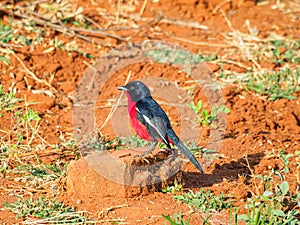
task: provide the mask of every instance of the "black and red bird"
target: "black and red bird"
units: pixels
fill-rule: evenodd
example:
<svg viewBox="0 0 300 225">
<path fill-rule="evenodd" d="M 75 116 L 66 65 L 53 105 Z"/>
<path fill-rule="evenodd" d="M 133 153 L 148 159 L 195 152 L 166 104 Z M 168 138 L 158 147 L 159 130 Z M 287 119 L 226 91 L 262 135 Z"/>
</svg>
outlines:
<svg viewBox="0 0 300 225">
<path fill-rule="evenodd" d="M 152 97 L 149 88 L 143 83 L 139 81 L 133 81 L 128 83 L 124 86 L 121 86 L 117 89 L 125 91 L 128 99 L 128 111 L 131 123 L 133 128 L 140 137 L 148 141 L 152 142 L 144 154 L 145 156 L 149 153 L 157 146 L 158 142 L 162 142 L 166 144 L 169 149 L 171 149 L 171 144 L 176 145 L 178 149 L 182 151 L 183 153 L 193 164 L 201 173 L 204 173 L 199 163 L 190 151 L 179 138 L 176 134 L 172 128 L 170 121 L 166 114 L 156 101 Z"/>
</svg>

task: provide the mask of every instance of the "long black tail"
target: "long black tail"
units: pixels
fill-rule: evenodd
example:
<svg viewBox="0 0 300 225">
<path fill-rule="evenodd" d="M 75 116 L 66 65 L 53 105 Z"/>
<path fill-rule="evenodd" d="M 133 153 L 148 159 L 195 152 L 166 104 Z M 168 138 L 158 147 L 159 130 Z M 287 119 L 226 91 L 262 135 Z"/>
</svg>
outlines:
<svg viewBox="0 0 300 225">
<path fill-rule="evenodd" d="M 201 173 L 203 173 L 203 169 L 202 168 L 197 160 L 187 147 L 185 146 L 183 142 L 179 140 L 179 141 L 176 145 L 183 153 L 193 164 Z"/>
<path fill-rule="evenodd" d="M 174 129 L 169 129 L 168 128 L 167 133 L 170 138 L 178 148 L 178 149 L 182 151 L 183 153 L 202 174 L 203 172 L 203 170 L 196 158 L 194 156 L 181 140 L 178 137 L 173 130 Z"/>
</svg>

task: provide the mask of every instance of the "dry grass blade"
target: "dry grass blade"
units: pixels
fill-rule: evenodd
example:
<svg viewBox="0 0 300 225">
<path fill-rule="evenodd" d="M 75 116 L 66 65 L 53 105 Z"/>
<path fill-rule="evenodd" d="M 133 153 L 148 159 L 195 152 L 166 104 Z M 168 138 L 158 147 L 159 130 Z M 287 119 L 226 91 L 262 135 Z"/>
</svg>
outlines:
<svg viewBox="0 0 300 225">
<path fill-rule="evenodd" d="M 160 22 L 165 23 L 166 23 L 178 26 L 184 27 L 195 28 L 195 29 L 208 30 L 208 27 L 206 25 L 202 25 L 198 22 L 194 21 L 188 21 L 175 19 L 165 18 L 161 20 L 160 21 Z"/>
<path fill-rule="evenodd" d="M 115 104 L 111 109 L 106 119 L 102 125 L 99 129 L 100 130 L 104 127 L 111 118 L 115 112 L 119 105 L 122 97 L 123 96 L 123 92 L 122 91 L 118 98 Z M 131 75 L 131 71 L 130 71 L 126 79 L 125 84 L 128 83 L 129 80 Z"/>
<path fill-rule="evenodd" d="M 203 46 L 208 46 L 220 48 L 225 48 L 232 47 L 231 45 L 225 44 L 221 44 L 205 42 L 194 41 L 180 37 L 176 37 L 168 34 L 165 35 L 168 36 L 168 37 L 173 39 L 176 40 L 183 42 L 189 43 L 194 45 Z"/>
<path fill-rule="evenodd" d="M 147 4 L 147 0 L 144 0 L 142 7 L 140 11 L 140 16 L 142 16 L 145 10 Z"/>
<path fill-rule="evenodd" d="M 228 26 L 232 31 L 232 34 L 235 42 L 232 43 L 232 46 L 234 46 L 238 48 L 241 52 L 245 54 L 248 60 L 252 61 L 255 66 L 257 69 L 261 69 L 261 67 L 252 56 L 249 48 L 244 41 L 244 40 L 238 31 L 234 29 L 231 22 L 227 17 L 224 11 L 222 9 L 220 10 Z"/>
<path fill-rule="evenodd" d="M 116 23 L 118 24 L 120 20 L 121 9 L 122 5 L 122 1 L 120 0 L 118 0 L 117 4 L 116 17 Z"/>
<path fill-rule="evenodd" d="M 38 78 L 32 71 L 28 69 L 24 62 L 13 52 L 12 53 L 13 57 L 14 56 L 24 69 L 27 74 L 30 75 L 31 78 L 37 82 L 41 84 L 43 84 L 48 87 L 49 87 L 52 92 L 56 95 L 56 97 L 60 96 L 65 105 L 70 105 L 71 99 L 70 99 L 71 97 L 66 96 L 63 92 L 58 90 L 52 86 L 49 82 L 43 79 Z M 45 94 L 49 94 L 49 97 L 53 97 L 53 94 L 51 93 L 45 92 Z"/>
<path fill-rule="evenodd" d="M 24 46 L 16 44 L 11 44 L 0 42 L 0 46 L 7 48 L 21 48 Z M 0 50 L 1 52 L 1 48 Z"/>
<path fill-rule="evenodd" d="M 12 51 L 12 55 L 14 56 L 24 69 L 27 74 L 33 79 L 37 82 L 45 85 L 51 89 L 54 93 L 58 93 L 58 92 L 50 83 L 45 80 L 43 80 L 39 78 L 30 70 L 29 70 L 22 60 Z"/>
<path fill-rule="evenodd" d="M 246 165 L 245 165 L 249 170 L 253 179 L 254 177 L 255 179 L 255 175 L 253 170 L 250 165 L 247 155 L 245 157 Z M 260 192 L 259 193 L 259 189 L 258 186 L 256 182 L 254 182 L 255 190 L 256 188 L 256 193 L 254 193 L 252 192 L 253 195 L 257 197 L 258 197 Z"/>
<path fill-rule="evenodd" d="M 105 208 L 101 210 L 98 214 L 98 218 L 102 218 L 106 216 L 110 211 L 121 208 L 127 207 L 130 205 L 128 204 L 123 204 L 125 205 L 110 206 L 112 207 Z"/>
<path fill-rule="evenodd" d="M 70 27 L 69 29 L 72 31 L 77 32 L 82 32 L 86 34 L 89 34 L 91 36 L 99 35 L 108 37 L 116 39 L 120 41 L 122 41 L 128 43 L 129 41 L 129 39 L 127 38 L 123 38 L 117 35 L 108 33 L 101 30 L 91 30 L 87 29 L 79 28 Z"/>
<path fill-rule="evenodd" d="M 204 30 L 208 30 L 208 27 L 205 25 L 201 25 L 199 22 L 195 21 L 180 20 L 180 19 L 167 18 L 167 17 L 163 15 L 159 15 L 159 21 L 156 22 L 171 24 L 177 26 L 186 27 L 191 28 Z M 142 17 L 138 14 L 127 14 L 123 13 L 122 15 L 126 20 L 126 18 L 129 19 L 136 21 L 143 21 L 147 22 L 155 20 L 154 21 L 157 19 Z M 110 16 L 112 15 L 102 13 L 101 15 Z"/>
<path fill-rule="evenodd" d="M 251 69 L 250 67 L 244 65 L 240 62 L 231 60 L 224 58 L 225 59 L 217 60 L 216 59 L 215 63 L 226 63 L 238 66 L 238 67 L 246 69 L 247 71 Z"/>
<path fill-rule="evenodd" d="M 227 0 L 219 4 L 213 9 L 212 13 L 215 14 L 217 13 L 215 12 L 218 12 L 221 8 L 223 6 L 227 4 L 228 3 L 232 4 L 232 0 Z"/>
</svg>

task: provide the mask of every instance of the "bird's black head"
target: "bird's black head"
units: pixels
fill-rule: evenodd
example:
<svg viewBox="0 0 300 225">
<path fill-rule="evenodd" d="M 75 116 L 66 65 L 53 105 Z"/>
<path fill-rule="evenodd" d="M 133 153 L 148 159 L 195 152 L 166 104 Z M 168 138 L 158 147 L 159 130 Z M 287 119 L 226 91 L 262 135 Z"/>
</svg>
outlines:
<svg viewBox="0 0 300 225">
<path fill-rule="evenodd" d="M 121 86 L 117 89 L 121 90 L 126 91 L 127 94 L 129 94 L 132 100 L 132 101 L 136 102 L 141 99 L 147 97 L 151 97 L 151 94 L 149 89 L 145 84 L 140 81 L 133 81 L 128 83 L 124 86 Z"/>
</svg>

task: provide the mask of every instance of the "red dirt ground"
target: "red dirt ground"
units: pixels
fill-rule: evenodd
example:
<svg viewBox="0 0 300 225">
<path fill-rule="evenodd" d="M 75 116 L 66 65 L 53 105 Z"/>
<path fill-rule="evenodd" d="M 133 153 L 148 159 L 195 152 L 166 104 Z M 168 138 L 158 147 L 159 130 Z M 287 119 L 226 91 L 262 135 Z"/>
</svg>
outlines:
<svg viewBox="0 0 300 225">
<path fill-rule="evenodd" d="M 252 92 L 246 92 L 236 86 L 226 86 L 222 90 L 226 105 L 231 111 L 226 118 L 226 129 L 219 151 L 220 157 L 206 165 L 204 174 L 200 176 L 189 162 L 184 168 L 184 190 L 198 190 L 201 186 L 216 193 L 232 194 L 242 204 L 254 188 L 247 178 L 251 173 L 247 165 L 247 159 L 255 175 L 276 167 L 280 168 L 284 166 L 277 156 L 269 157 L 266 152 L 285 150 L 289 153 L 299 152 L 300 136 L 300 127 L 295 116 L 300 117 L 300 93 L 293 95 L 298 99 L 292 101 L 284 99 L 271 101 Z M 92 64 L 111 48 L 103 45 L 101 49 L 96 49 L 95 45 L 76 39 L 77 44 L 81 50 L 96 57 L 90 60 L 77 52 L 69 52 L 57 49 L 45 54 L 44 50 L 48 48 L 47 42 L 34 46 L 18 48 L 16 54 L 35 75 L 42 79 L 47 79 L 54 73 L 52 84 L 58 91 L 55 99 L 43 94 L 33 94 L 32 90 L 48 89 L 45 85 L 35 81 L 26 73 L 18 60 L 12 54 L 10 66 L 0 62 L 0 81 L 6 90 L 16 87 L 17 97 L 26 98 L 28 102 L 40 102 L 32 107 L 38 111 L 42 119 L 40 133 L 49 143 L 57 143 L 60 133 L 73 133 L 72 114 L 72 99 L 67 96 L 74 96 L 76 86 L 89 64 Z M 151 39 L 165 40 L 174 43 L 178 43 L 194 52 L 200 51 L 204 54 L 212 54 L 217 52 L 221 55 L 226 53 L 224 49 L 211 45 L 224 43 L 225 38 L 223 34 L 231 31 L 218 7 L 221 1 L 168 0 L 164 1 L 149 1 L 142 17 L 148 17 L 149 21 L 138 21 L 140 29 L 113 31 L 117 35 L 131 37 L 132 41 Z M 95 219 L 101 210 L 112 206 L 116 208 L 99 217 L 106 220 L 121 218 L 130 224 L 163 224 L 162 214 L 173 214 L 181 211 L 186 214 L 184 218 L 191 218 L 192 224 L 198 224 L 202 222 L 197 211 L 195 212 L 188 206 L 173 199 L 171 194 L 156 193 L 132 199 L 80 199 L 80 205 L 77 199 L 69 199 L 64 191 L 59 198 L 81 210 L 85 210 L 93 213 Z M 221 8 L 231 22 L 234 29 L 247 33 L 246 20 L 250 21 L 251 27 L 256 27 L 260 32 L 258 36 L 263 39 L 273 33 L 287 37 L 300 38 L 299 12 L 296 18 L 290 13 L 285 13 L 281 10 L 270 8 L 276 1 L 262 1 L 266 3 L 256 5 L 252 0 L 235 0 L 230 4 L 222 4 Z M 162 77 L 183 87 L 189 86 L 184 75 L 173 67 L 156 63 L 134 65 L 120 71 L 107 81 L 98 98 L 97 106 L 110 106 L 109 100 L 116 100 L 120 92 L 116 90 L 117 86 L 124 84 L 129 71 L 131 71 L 131 80 L 139 79 L 147 76 Z M 83 7 L 85 15 L 89 16 L 102 27 L 108 26 L 108 20 L 98 12 L 115 13 L 116 2 L 108 5 L 108 1 L 80 1 L 76 4 Z M 168 23 L 155 22 L 158 17 L 196 21 L 203 25 L 209 26 L 207 30 L 183 27 Z M 180 131 L 181 120 L 175 110 L 168 106 L 163 106 L 169 114 L 175 130 Z M 18 223 L 13 214 L 7 210 L 0 210 L 0 222 L 8 224 Z M 215 213 L 211 224 L 229 224 L 229 212 Z M 102 107 L 96 110 L 97 126 L 101 127 L 111 108 Z M 45 27 L 48 39 L 56 38 L 70 43 L 74 38 L 65 36 Z M 198 145 L 205 146 L 209 140 L 210 128 L 204 126 L 200 131 Z M 291 190 L 296 190 L 296 181 L 297 173 L 295 157 L 291 164 L 291 176 L 286 178 L 291 182 Z M 6 201 L 11 202 L 16 201 L 2 188 L 0 192 L 0 206 Z M 101 131 L 104 136 L 113 138 L 115 134 L 109 121 Z M 114 47 L 126 44 L 107 37 L 101 40 Z M 131 13 L 139 13 L 144 1 L 135 1 L 135 7 Z M 196 89 L 193 100 L 205 99 L 203 92 Z M 237 71 L 244 70 L 231 64 L 225 64 L 226 69 Z M 220 69 L 217 65 L 207 64 L 214 73 Z M 232 54 L 231 59 L 240 58 L 237 48 Z M 194 44 L 176 40 L 171 37 L 177 37 L 194 42 Z M 2 120 L 1 129 L 9 126 L 9 121 Z M 268 68 L 276 68 L 272 63 L 264 62 Z M 1 19 L 6 23 L 10 19 L 4 14 Z M 206 41 L 208 45 L 195 45 L 195 43 Z M 7 186 L 3 180 L 0 185 Z"/>
</svg>

